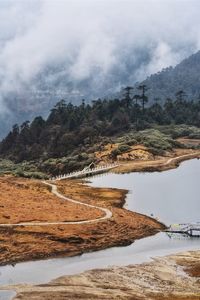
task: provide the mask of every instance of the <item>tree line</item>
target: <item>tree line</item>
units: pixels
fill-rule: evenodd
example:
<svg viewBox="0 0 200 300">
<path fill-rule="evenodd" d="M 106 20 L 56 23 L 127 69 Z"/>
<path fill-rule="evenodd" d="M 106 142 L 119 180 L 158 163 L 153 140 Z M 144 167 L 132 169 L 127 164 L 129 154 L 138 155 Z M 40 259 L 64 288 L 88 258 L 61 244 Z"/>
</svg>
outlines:
<svg viewBox="0 0 200 300">
<path fill-rule="evenodd" d="M 177 92 L 173 99 L 167 98 L 162 106 L 158 98 L 154 99 L 154 103 L 149 105 L 146 93 L 148 89 L 146 85 L 140 85 L 136 91 L 132 87 L 128 86 L 123 89 L 123 97 L 114 99 L 99 99 L 91 102 L 91 104 L 86 104 L 84 99 L 80 105 L 74 105 L 63 100 L 59 101 L 51 110 L 47 119 L 45 121 L 41 116 L 35 118 L 31 123 L 27 121 L 20 125 L 15 124 L 9 134 L 4 138 L 0 144 L 0 157 L 9 158 L 17 162 L 25 160 L 44 159 L 62 157 L 67 155 L 77 148 L 98 143 L 102 137 L 108 137 L 113 136 L 131 129 L 138 131 L 152 126 L 152 124 L 164 125 L 175 124 L 183 124 L 194 125 L 200 128 L 200 101 L 187 101 L 183 90 Z"/>
</svg>

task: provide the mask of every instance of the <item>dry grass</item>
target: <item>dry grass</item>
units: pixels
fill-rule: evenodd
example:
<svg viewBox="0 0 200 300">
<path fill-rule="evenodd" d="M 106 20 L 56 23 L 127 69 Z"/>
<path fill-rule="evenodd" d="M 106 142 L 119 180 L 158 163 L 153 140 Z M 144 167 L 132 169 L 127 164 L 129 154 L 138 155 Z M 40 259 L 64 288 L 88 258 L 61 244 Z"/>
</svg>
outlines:
<svg viewBox="0 0 200 300">
<path fill-rule="evenodd" d="M 139 238 L 153 234 L 164 227 L 152 219 L 138 214 L 127 211 L 121 208 L 123 205 L 126 191 L 122 190 L 102 189 L 92 188 L 75 181 L 64 181 L 59 183 L 59 188 L 66 196 L 99 206 L 103 206 L 111 208 L 113 213 L 113 218 L 109 220 L 86 224 L 39 226 L 28 227 L 26 226 L 7 228 L 0 227 L 0 264 L 5 264 L 11 262 L 44 258 L 51 256 L 65 255 L 70 256 L 80 254 L 87 251 L 92 251 L 102 249 L 113 246 L 128 244 Z M 0 180 L 1 187 L 0 204 L 2 209 L 0 213 L 1 222 L 22 222 L 36 220 L 44 221 L 61 220 L 72 220 L 93 219 L 98 216 L 99 211 L 95 209 L 70 204 L 54 197 L 46 187 L 37 181 L 5 177 Z M 5 214 L 9 217 L 5 219 Z"/>
<path fill-rule="evenodd" d="M 76 204 L 60 199 L 53 195 L 45 185 L 38 181 L 34 180 L 20 179 L 12 177 L 1 177 L 0 180 L 0 223 L 14 223 L 36 221 L 72 221 L 85 220 L 97 218 L 103 216 L 102 212 L 96 209 L 90 208 Z"/>
</svg>

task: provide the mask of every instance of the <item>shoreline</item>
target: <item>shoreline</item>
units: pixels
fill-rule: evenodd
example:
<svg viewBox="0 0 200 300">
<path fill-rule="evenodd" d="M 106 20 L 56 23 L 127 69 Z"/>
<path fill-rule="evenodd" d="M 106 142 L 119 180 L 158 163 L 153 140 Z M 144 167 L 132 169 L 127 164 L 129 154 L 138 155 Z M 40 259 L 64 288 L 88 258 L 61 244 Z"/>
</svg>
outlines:
<svg viewBox="0 0 200 300">
<path fill-rule="evenodd" d="M 160 257 L 156 257 L 150 262 L 138 264 L 133 264 L 121 267 L 115 266 L 104 269 L 96 269 L 88 271 L 75 275 L 67 275 L 56 278 L 45 284 L 24 284 L 4 285 L 0 287 L 0 291 L 15 291 L 16 295 L 13 299 L 19 299 L 23 300 L 30 299 L 47 300 L 53 298 L 56 300 L 65 299 L 93 299 L 94 297 L 99 300 L 104 299 L 119 299 L 123 300 L 130 299 L 172 300 L 197 300 L 200 296 L 199 282 L 200 270 L 200 250 L 195 251 L 180 252 L 178 253 Z"/>
<path fill-rule="evenodd" d="M 122 209 L 124 215 L 122 221 L 125 227 L 131 225 L 126 222 L 123 220 L 127 217 L 139 218 L 143 223 L 151 224 L 149 228 L 141 231 L 134 234 L 132 232 L 128 232 L 125 237 L 121 235 L 118 235 L 117 230 L 121 230 L 119 224 L 116 225 L 116 232 L 112 232 L 114 239 L 112 240 L 105 237 L 106 241 L 100 244 L 96 243 L 91 244 L 87 244 L 83 247 L 80 247 L 81 249 L 74 247 L 69 251 L 63 249 L 59 251 L 52 251 L 47 253 L 43 253 L 39 252 L 26 254 L 25 257 L 17 257 L 10 259 L 9 257 L 5 262 L 1 261 L 1 254 L 0 257 L 0 266 L 6 265 L 13 264 L 21 262 L 36 260 L 53 258 L 60 257 L 70 257 L 80 255 L 87 252 L 101 250 L 116 246 L 124 246 L 129 245 L 138 239 L 153 235 L 163 229 L 166 228 L 164 224 L 148 216 L 137 213 L 131 212 L 123 208 L 127 191 L 119 190 L 120 194 L 118 201 L 113 202 L 111 207 L 112 213 L 114 208 L 114 220 L 104 221 L 99 222 L 99 224 L 106 225 L 103 223 L 108 223 L 107 225 L 112 227 L 113 223 L 117 222 L 115 218 L 119 219 L 120 214 Z M 167 158 L 168 161 L 171 160 L 170 163 L 166 163 L 166 158 L 161 160 L 153 161 L 153 171 L 162 171 L 178 167 L 181 162 L 187 160 L 187 159 L 198 158 L 200 157 L 200 152 L 194 151 L 190 152 L 181 156 L 175 157 Z M 145 162 L 145 166 L 143 161 L 140 167 L 138 163 L 133 172 L 149 171 L 148 172 L 152 171 L 152 162 Z M 128 163 L 119 167 L 114 171 L 117 173 L 120 171 L 120 173 L 130 172 L 133 171 L 133 167 L 132 163 Z M 83 201 L 79 198 L 84 195 L 84 191 L 80 187 L 80 186 L 84 186 L 77 180 L 72 180 L 74 186 L 80 185 L 79 187 L 80 191 L 75 195 L 74 195 L 73 199 Z M 93 188 L 86 186 L 86 190 L 89 189 L 89 194 L 91 194 L 91 189 L 97 193 L 98 193 L 104 189 Z M 66 246 L 71 247 L 70 242 L 60 236 L 61 243 L 65 243 L 66 240 Z M 66 184 L 59 183 L 58 188 L 63 194 L 64 185 Z M 69 189 L 68 191 L 69 195 L 64 189 L 64 195 L 72 197 Z M 86 199 L 85 203 L 91 203 L 90 199 Z M 107 192 L 111 192 L 116 189 L 107 189 Z M 136 230 L 131 226 L 130 226 L 129 231 Z M 96 238 L 93 233 L 90 238 Z M 82 239 L 78 233 L 77 238 L 78 241 L 78 237 Z M 97 227 L 97 234 L 99 230 Z M 111 198 L 113 197 L 112 193 L 111 194 Z M 15 228 L 12 229 L 15 231 Z M 123 168 L 123 170 L 119 168 Z"/>
<path fill-rule="evenodd" d="M 14 226 L 10 228 L 6 228 L 0 227 L 2 239 L 2 250 L 6 249 L 0 253 L 0 266 L 11 264 L 15 264 L 21 262 L 60 257 L 70 257 L 79 255 L 88 252 L 101 250 L 116 246 L 125 246 L 130 244 L 137 239 L 152 235 L 165 228 L 163 224 L 147 216 L 129 211 L 123 208 L 127 191 L 115 189 L 103 189 L 86 186 L 77 181 L 67 181 L 58 185 L 58 190 L 63 194 L 77 201 L 83 201 L 84 204 L 94 204 L 104 208 L 108 207 L 112 214 L 110 219 L 83 224 L 48 225 L 42 226 L 35 225 L 33 226 Z M 6 237 L 10 239 L 5 246 L 3 244 Z M 18 246 L 18 248 L 13 247 L 13 243 Z M 141 224 L 138 229 L 137 223 Z M 81 196 L 84 195 L 84 202 Z M 30 250 L 26 251 L 29 246 Z M 97 200 L 90 200 L 93 198 Z"/>
<path fill-rule="evenodd" d="M 122 174 L 134 172 L 161 172 L 177 168 L 183 162 L 192 159 L 200 159 L 200 151 L 195 151 L 190 149 L 186 150 L 179 150 L 177 148 L 173 154 L 175 156 L 163 156 L 160 158 L 154 160 L 134 161 L 122 163 L 120 166 L 115 168 L 112 172 Z"/>
</svg>

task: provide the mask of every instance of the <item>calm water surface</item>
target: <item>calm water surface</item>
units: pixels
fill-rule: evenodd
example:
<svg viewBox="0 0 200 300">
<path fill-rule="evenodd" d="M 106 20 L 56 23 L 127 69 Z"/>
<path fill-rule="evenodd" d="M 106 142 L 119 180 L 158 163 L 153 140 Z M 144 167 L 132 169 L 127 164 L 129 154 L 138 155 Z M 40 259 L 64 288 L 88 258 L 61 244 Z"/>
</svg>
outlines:
<svg viewBox="0 0 200 300">
<path fill-rule="evenodd" d="M 124 188 L 130 190 L 125 206 L 127 209 L 150 215 L 152 214 L 166 224 L 185 222 L 200 222 L 200 160 L 191 160 L 183 163 L 178 169 L 168 171 L 161 173 L 135 173 L 120 175 L 109 174 L 92 178 L 91 181 L 91 186 Z M 164 232 L 157 235 L 139 240 L 129 246 L 123 247 L 116 247 L 91 253 L 87 253 L 81 256 L 70 258 L 61 258 L 22 263 L 17 264 L 15 267 L 10 266 L 0 267 L 0 284 L 33 283 L 44 283 L 59 276 L 79 273 L 91 269 L 106 267 L 113 265 L 125 265 L 147 261 L 156 256 L 163 255 L 186 250 L 191 250 L 200 249 L 200 239 L 195 239 L 179 237 L 170 239 Z"/>
<path fill-rule="evenodd" d="M 163 172 L 145 173 L 115 174 L 110 174 L 93 178 L 91 184 L 92 186 L 105 187 L 124 188 L 130 191 L 128 195 L 125 207 L 130 210 L 142 213 L 148 215 L 152 214 L 166 224 L 192 222 L 200 221 L 200 160 L 195 160 L 186 161 L 182 163 L 180 167 L 176 169 Z"/>
</svg>

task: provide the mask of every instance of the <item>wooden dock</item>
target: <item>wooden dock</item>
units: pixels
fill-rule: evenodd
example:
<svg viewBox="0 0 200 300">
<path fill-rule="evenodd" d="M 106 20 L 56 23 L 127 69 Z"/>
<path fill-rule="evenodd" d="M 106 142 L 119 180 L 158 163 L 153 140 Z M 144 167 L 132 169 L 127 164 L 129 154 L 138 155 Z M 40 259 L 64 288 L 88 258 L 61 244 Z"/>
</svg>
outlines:
<svg viewBox="0 0 200 300">
<path fill-rule="evenodd" d="M 165 232 L 173 234 L 180 234 L 185 235 L 189 237 L 200 237 L 200 222 L 195 223 L 179 224 L 177 224 L 170 225 L 170 227 L 169 228 L 165 230 Z"/>
</svg>

